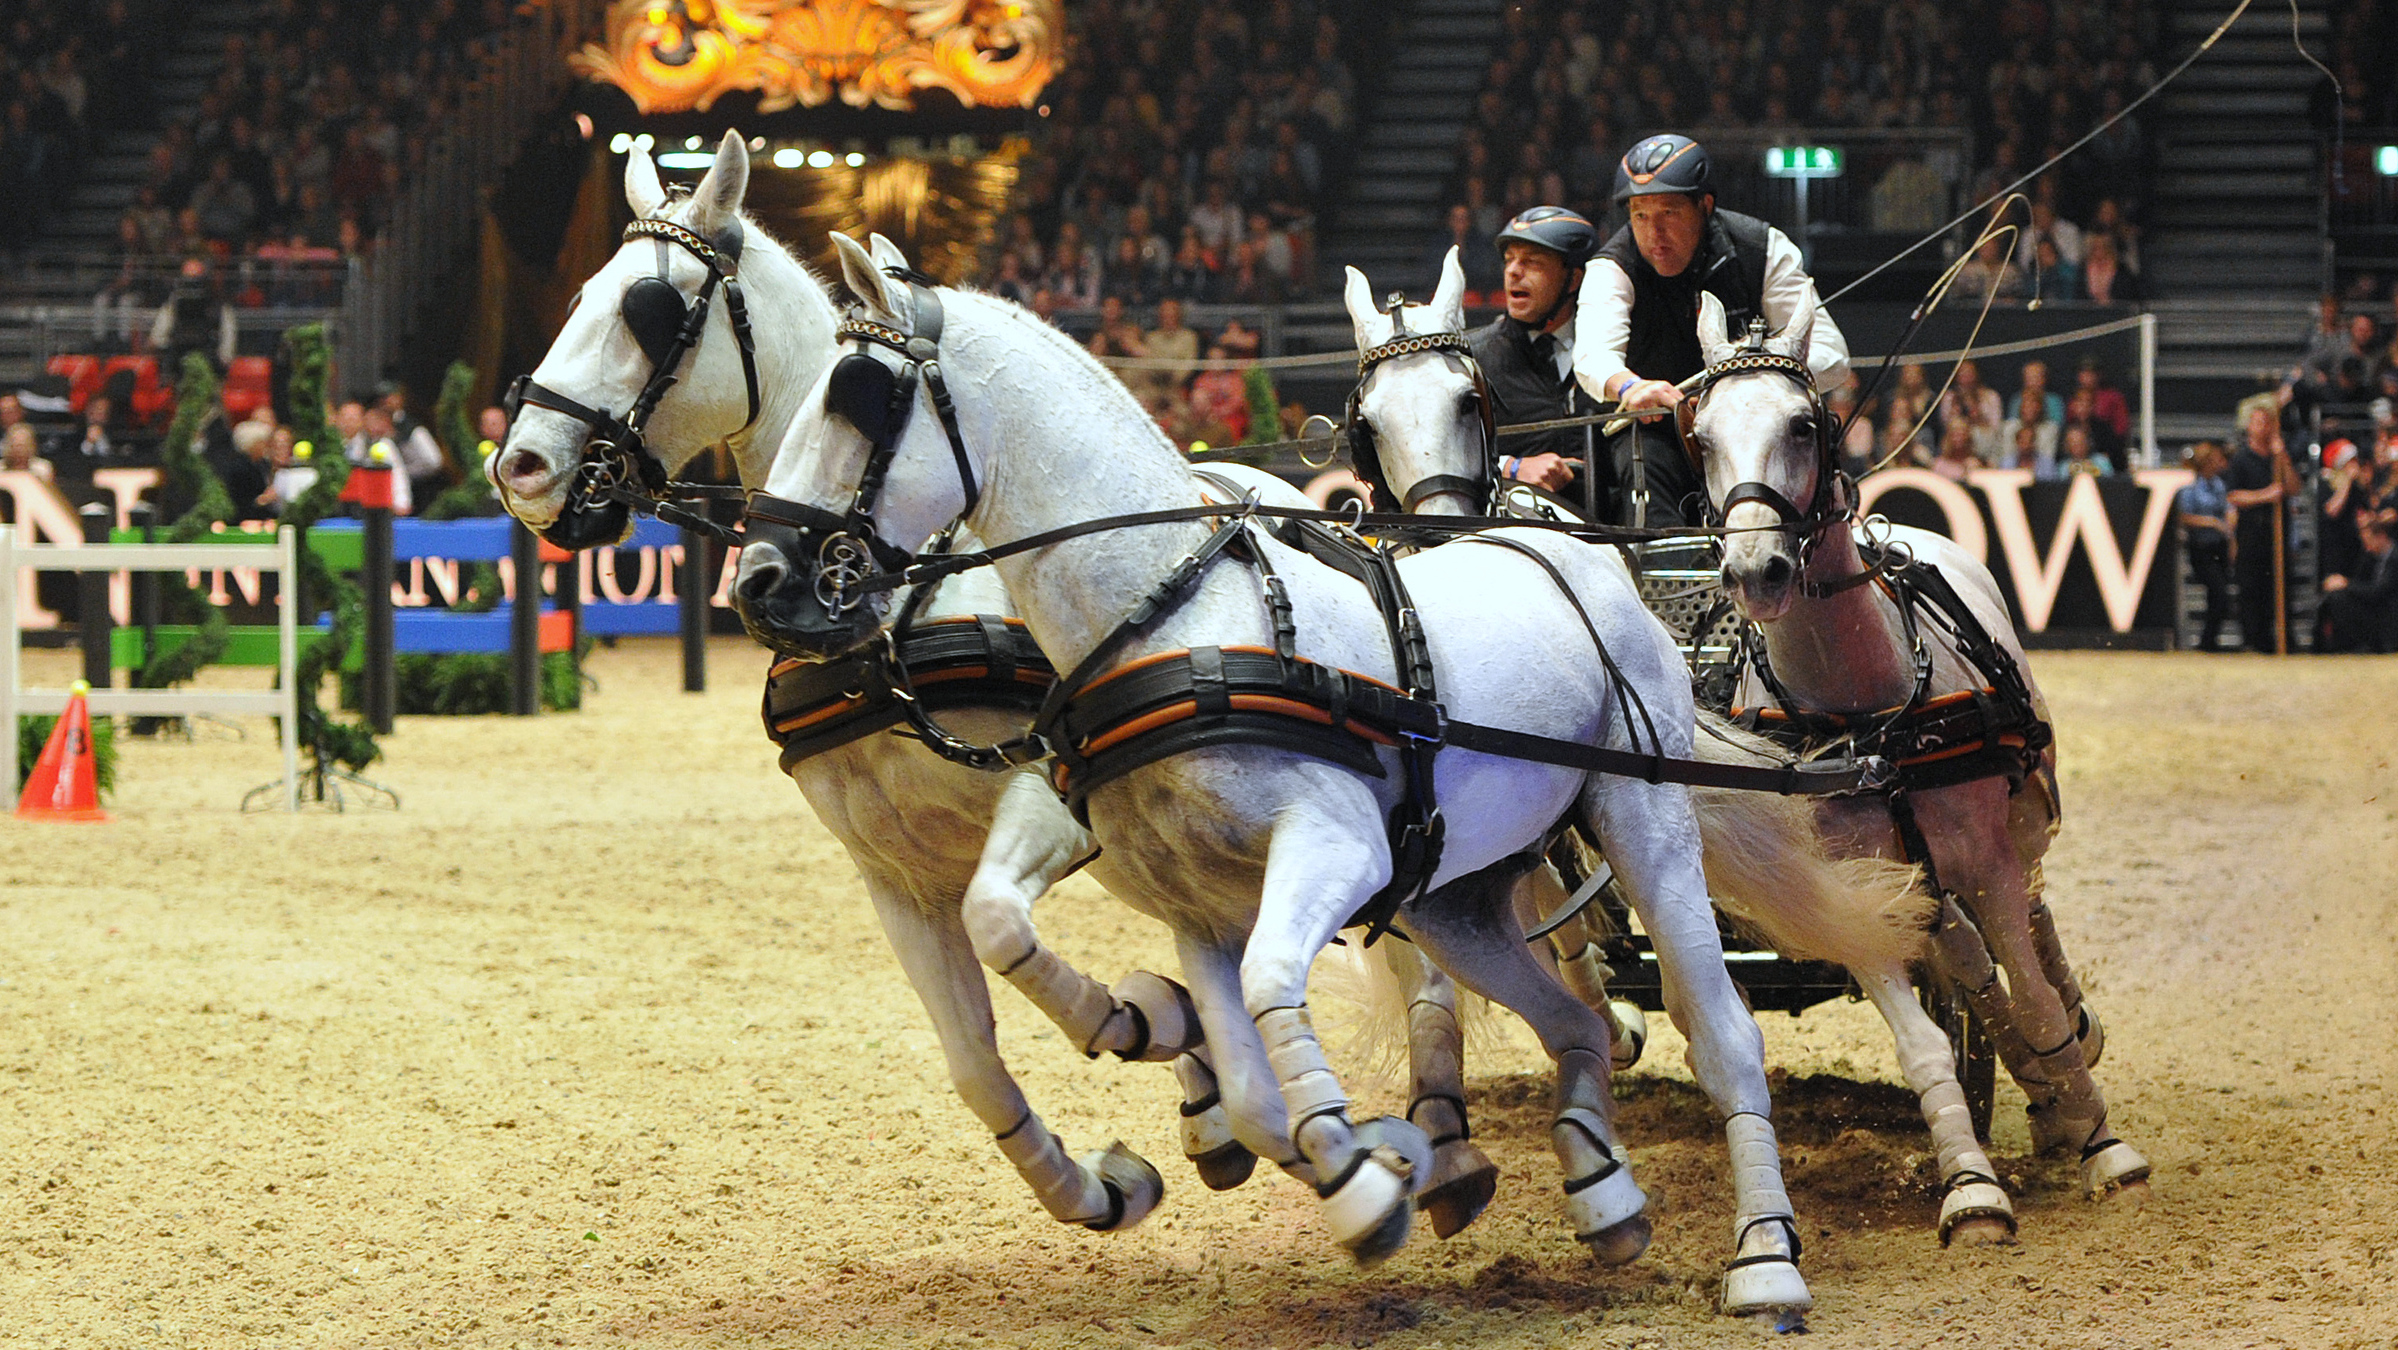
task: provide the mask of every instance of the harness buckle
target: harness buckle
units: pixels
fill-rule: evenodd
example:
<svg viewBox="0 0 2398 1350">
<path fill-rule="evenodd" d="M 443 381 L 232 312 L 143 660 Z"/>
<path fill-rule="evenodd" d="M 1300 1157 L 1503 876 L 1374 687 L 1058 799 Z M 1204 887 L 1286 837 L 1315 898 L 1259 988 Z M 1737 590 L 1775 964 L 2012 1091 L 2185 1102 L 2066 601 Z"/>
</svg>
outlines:
<svg viewBox="0 0 2398 1350">
<path fill-rule="evenodd" d="M 999 759 L 1012 766 L 1021 766 L 1037 762 L 1050 756 L 1051 749 L 1046 739 L 1038 733 L 1028 732 L 1023 735 L 1001 743 L 994 747 Z"/>
<path fill-rule="evenodd" d="M 861 584 L 873 570 L 873 558 L 867 546 L 845 531 L 827 536 L 819 547 L 817 558 L 818 571 L 815 581 L 816 597 L 831 615 L 838 617 L 857 607 L 865 599 Z"/>
</svg>

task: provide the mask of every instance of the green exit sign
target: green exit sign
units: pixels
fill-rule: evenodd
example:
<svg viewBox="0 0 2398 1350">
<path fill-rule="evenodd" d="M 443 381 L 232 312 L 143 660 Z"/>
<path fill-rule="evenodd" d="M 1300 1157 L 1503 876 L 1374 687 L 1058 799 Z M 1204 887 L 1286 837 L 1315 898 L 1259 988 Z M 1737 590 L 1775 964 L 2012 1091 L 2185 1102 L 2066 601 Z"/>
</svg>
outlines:
<svg viewBox="0 0 2398 1350">
<path fill-rule="evenodd" d="M 2378 148 L 2375 157 L 2375 165 L 2379 175 L 2398 178 L 2398 145 L 2383 145 Z"/>
<path fill-rule="evenodd" d="M 1765 152 L 1764 167 L 1769 176 L 1787 178 L 1834 178 L 1843 174 L 1843 153 L 1839 148 L 1828 146 L 1769 147 Z"/>
</svg>

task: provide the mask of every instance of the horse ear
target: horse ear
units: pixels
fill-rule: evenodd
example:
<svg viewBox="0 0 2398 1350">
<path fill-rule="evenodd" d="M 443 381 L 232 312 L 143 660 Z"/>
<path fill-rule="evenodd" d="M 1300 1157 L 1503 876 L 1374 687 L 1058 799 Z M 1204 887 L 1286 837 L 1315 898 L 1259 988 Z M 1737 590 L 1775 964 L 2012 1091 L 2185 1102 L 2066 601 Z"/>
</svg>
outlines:
<svg viewBox="0 0 2398 1350">
<path fill-rule="evenodd" d="M 1373 300 L 1370 283 L 1364 274 L 1353 266 L 1347 266 L 1344 299 L 1349 314 L 1352 320 L 1359 346 L 1363 348 L 1378 340 L 1378 326 L 1381 316 Z"/>
<path fill-rule="evenodd" d="M 628 152 L 625 187 L 628 204 L 637 220 L 650 218 L 665 204 L 666 196 L 653 161 L 647 148 L 637 143 Z"/>
<path fill-rule="evenodd" d="M 1807 359 L 1818 308 L 1815 288 L 1811 279 L 1791 321 L 1769 344 L 1770 348 L 1803 362 Z"/>
<path fill-rule="evenodd" d="M 713 235 L 738 213 L 745 197 L 749 166 L 747 146 L 737 130 L 728 129 L 718 146 L 711 166 L 695 190 L 689 226 L 702 235 Z"/>
<path fill-rule="evenodd" d="M 875 315 L 895 327 L 906 329 L 913 320 L 913 306 L 905 284 L 889 277 L 867 249 L 845 234 L 835 232 L 831 236 L 840 259 L 844 284 Z"/>
<path fill-rule="evenodd" d="M 1460 331 L 1464 328 L 1463 298 L 1466 287 L 1466 279 L 1461 265 L 1459 248 L 1453 245 L 1445 256 L 1439 281 L 1429 307 L 1437 323 L 1445 330 Z"/>
<path fill-rule="evenodd" d="M 1711 367 L 1734 355 L 1735 345 L 1726 337 L 1727 313 L 1720 299 L 1710 292 L 1702 291 L 1696 329 L 1704 362 Z"/>
</svg>

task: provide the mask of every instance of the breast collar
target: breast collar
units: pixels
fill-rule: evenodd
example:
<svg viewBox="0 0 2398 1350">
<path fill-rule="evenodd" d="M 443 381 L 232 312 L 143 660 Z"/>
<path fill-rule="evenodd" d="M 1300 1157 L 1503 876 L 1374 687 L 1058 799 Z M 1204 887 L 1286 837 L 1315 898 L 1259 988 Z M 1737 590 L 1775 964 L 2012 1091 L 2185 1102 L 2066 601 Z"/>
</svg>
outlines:
<svg viewBox="0 0 2398 1350">
<path fill-rule="evenodd" d="M 1387 299 L 1385 311 L 1393 321 L 1393 338 L 1364 351 L 1358 361 L 1358 381 L 1346 404 L 1342 432 L 1349 449 L 1353 472 L 1367 487 L 1376 509 L 1412 512 L 1427 498 L 1449 492 L 1463 493 L 1487 514 L 1497 487 L 1496 410 L 1488 382 L 1465 334 L 1455 331 L 1409 335 L 1404 320 L 1405 295 L 1394 291 Z M 1361 408 L 1365 383 L 1376 367 L 1390 360 L 1424 352 L 1438 352 L 1459 360 L 1474 387 L 1481 431 L 1480 477 L 1446 474 L 1429 476 L 1410 486 L 1403 498 L 1391 488 L 1380 457 L 1377 439 Z"/>
<path fill-rule="evenodd" d="M 747 536 L 780 545 L 787 557 L 801 557 L 804 539 L 817 534 L 817 597 L 835 617 L 862 603 L 865 592 L 856 584 L 877 568 L 894 572 L 914 562 L 915 555 L 882 539 L 872 518 L 914 407 L 915 390 L 920 383 L 943 426 L 965 499 L 959 521 L 974 512 L 981 494 L 939 358 L 939 343 L 944 325 L 944 307 L 929 278 L 905 268 L 885 268 L 886 274 L 909 285 L 914 307 L 913 334 L 854 314 L 836 328 L 836 339 L 879 345 L 899 354 L 904 362 L 898 372 L 861 349 L 843 356 L 826 380 L 826 411 L 843 416 L 869 440 L 871 451 L 845 513 L 757 492 L 747 498 Z"/>
<path fill-rule="evenodd" d="M 661 219 L 639 219 L 625 227 L 623 242 L 646 237 L 658 241 L 658 272 L 629 286 L 619 307 L 622 320 L 653 365 L 649 377 L 624 416 L 590 406 L 520 375 L 502 400 L 511 424 L 525 404 L 550 409 L 584 424 L 588 429 L 578 470 L 569 485 L 561 520 L 609 501 L 656 506 L 673 500 L 707 495 L 699 486 L 672 482 L 663 463 L 645 442 L 644 428 L 662 399 L 678 381 L 677 370 L 703 337 L 713 298 L 720 286 L 741 358 L 747 397 L 747 415 L 734 437 L 754 426 L 762 408 L 754 338 L 736 272 L 745 234 L 737 217 L 713 241 L 680 224 Z M 679 246 L 707 267 L 708 276 L 690 303 L 668 277 L 667 245 Z"/>
</svg>

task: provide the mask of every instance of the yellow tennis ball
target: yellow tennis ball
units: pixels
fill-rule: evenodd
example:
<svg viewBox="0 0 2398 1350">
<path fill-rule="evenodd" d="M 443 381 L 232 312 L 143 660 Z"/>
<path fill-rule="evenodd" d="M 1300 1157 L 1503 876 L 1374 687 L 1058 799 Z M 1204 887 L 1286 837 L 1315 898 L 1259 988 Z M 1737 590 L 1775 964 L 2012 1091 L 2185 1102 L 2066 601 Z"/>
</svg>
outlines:
<svg viewBox="0 0 2398 1350">
<path fill-rule="evenodd" d="M 1190 453 L 1204 453 L 1210 448 L 1207 442 L 1203 440 L 1194 440 L 1190 446 Z"/>
<path fill-rule="evenodd" d="M 85 696 L 90 692 L 91 686 L 86 680 L 78 679 L 71 683 L 70 691 L 73 696 Z"/>
<path fill-rule="evenodd" d="M 307 460 L 313 455 L 314 447 L 312 442 L 306 440 L 296 441 L 293 447 L 293 455 L 296 460 Z"/>
</svg>

